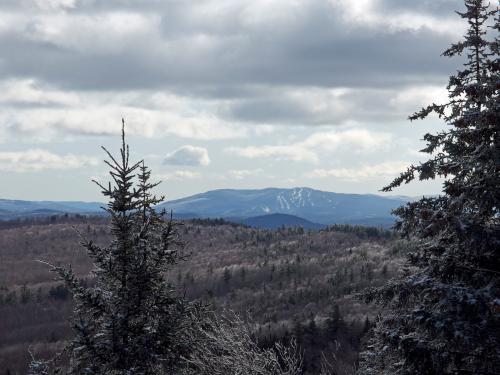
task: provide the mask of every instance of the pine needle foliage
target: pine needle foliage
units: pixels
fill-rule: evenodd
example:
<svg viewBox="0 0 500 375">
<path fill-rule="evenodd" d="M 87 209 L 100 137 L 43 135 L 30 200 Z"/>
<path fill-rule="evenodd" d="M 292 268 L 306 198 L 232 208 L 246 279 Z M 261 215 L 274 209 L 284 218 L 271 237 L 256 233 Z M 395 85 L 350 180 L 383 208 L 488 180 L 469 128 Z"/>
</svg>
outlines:
<svg viewBox="0 0 500 375">
<path fill-rule="evenodd" d="M 164 199 L 155 196 L 151 191 L 159 184 L 151 182 L 151 172 L 142 161 L 131 164 L 128 146 L 125 141 L 124 122 L 122 132 L 122 143 L 119 157 L 115 158 L 107 149 L 103 147 L 109 159 L 104 162 L 109 166 L 112 181 L 106 186 L 94 181 L 110 201 L 105 209 L 111 218 L 110 229 L 114 238 L 108 246 L 102 247 L 81 235 L 81 243 L 94 263 L 94 277 L 89 287 L 80 281 L 70 268 L 54 267 L 56 273 L 73 295 L 74 303 L 74 313 L 71 322 L 75 335 L 64 352 L 69 358 L 68 369 L 54 369 L 55 373 L 95 375 L 156 375 L 179 374 L 185 365 L 182 359 L 190 356 L 192 331 L 200 319 L 201 306 L 185 300 L 167 278 L 167 271 L 183 257 L 182 244 L 176 237 L 176 223 L 163 212 L 157 212 L 154 207 Z M 33 374 L 48 373 L 50 366 L 46 363 L 34 361 L 30 369 Z"/>
<path fill-rule="evenodd" d="M 415 179 L 426 180 L 440 177 L 444 179 L 442 195 L 435 197 L 427 197 L 394 210 L 400 218 L 395 227 L 418 243 L 415 251 L 411 253 L 402 276 L 381 288 L 368 291 L 365 296 L 390 308 L 390 312 L 379 321 L 374 336 L 362 358 L 360 374 L 498 374 L 500 367 L 500 125 L 499 91 L 500 85 L 499 37 L 499 11 L 480 0 L 465 0 L 465 11 L 457 13 L 468 22 L 468 29 L 463 40 L 451 46 L 443 55 L 449 57 L 465 54 L 466 61 L 462 70 L 450 77 L 448 86 L 449 100 L 444 104 L 433 104 L 410 116 L 410 120 L 423 119 L 434 113 L 448 125 L 448 130 L 423 136 L 427 146 L 421 151 L 431 155 L 428 161 L 410 167 L 382 191 L 389 191 Z"/>
</svg>

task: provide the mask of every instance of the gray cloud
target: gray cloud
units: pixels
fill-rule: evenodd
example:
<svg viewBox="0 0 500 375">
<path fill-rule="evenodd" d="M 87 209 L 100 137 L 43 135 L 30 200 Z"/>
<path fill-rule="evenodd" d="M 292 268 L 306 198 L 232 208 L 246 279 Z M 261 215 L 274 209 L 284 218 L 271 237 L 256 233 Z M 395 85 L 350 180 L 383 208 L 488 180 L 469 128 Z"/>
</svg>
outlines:
<svg viewBox="0 0 500 375">
<path fill-rule="evenodd" d="M 395 12 L 399 11 L 418 12 L 426 13 L 440 16 L 451 17 L 454 15 L 450 13 L 450 10 L 459 10 L 464 5 L 456 0 L 417 0 L 419 1 L 411 0 L 379 0 L 377 3 L 377 8 L 384 12 Z"/>
<path fill-rule="evenodd" d="M 68 22 L 61 22 L 58 16 L 38 15 L 29 18 L 23 26 L 4 34 L 0 39 L 0 48 L 9 51 L 0 65 L 2 77 L 28 77 L 50 82 L 66 88 L 87 90 L 162 89 L 181 90 L 208 95 L 221 95 L 205 88 L 215 85 L 235 86 L 257 84 L 269 85 L 387 87 L 411 84 L 417 79 L 434 80 L 451 70 L 450 61 L 437 57 L 450 42 L 450 36 L 430 30 L 426 27 L 410 31 L 406 29 L 391 30 L 364 24 L 351 24 L 352 20 L 346 19 L 339 6 L 325 0 L 310 0 L 298 10 L 290 7 L 291 17 L 282 21 L 278 15 L 269 19 L 255 15 L 246 15 L 242 3 L 237 1 L 202 17 L 196 2 L 140 2 L 107 2 L 83 1 L 75 3 L 76 8 L 64 15 Z M 127 35 L 127 18 L 120 19 L 118 11 L 134 12 L 137 32 Z M 453 5 L 444 0 L 438 4 L 452 12 Z M 409 5 L 403 9 L 418 10 L 418 6 Z M 382 7 L 394 7 L 386 0 Z M 115 29 L 106 34 L 106 27 Z M 106 17 L 111 18 L 106 26 Z"/>
<path fill-rule="evenodd" d="M 0 152 L 0 170 L 3 171 L 20 173 L 46 170 L 51 169 L 57 169 L 61 170 L 70 169 L 76 169 L 96 165 L 98 162 L 96 158 L 92 157 L 69 154 L 65 155 L 59 155 L 43 149 L 30 149 L 19 152 Z"/>
<path fill-rule="evenodd" d="M 438 57 L 460 33 L 453 11 L 458 4 L 449 0 L 418 1 L 380 0 L 365 3 L 345 0 L 271 1 L 220 0 L 192 1 L 123 0 L 108 2 L 93 0 L 7 0 L 0 5 L 0 49 L 10 52 L 0 57 L 0 80 L 30 80 L 43 89 L 73 93 L 81 102 L 0 99 L 0 108 L 9 113 L 9 128 L 17 133 L 49 126 L 52 130 L 77 134 L 102 134 L 100 129 L 82 129 L 76 109 L 99 108 L 99 100 L 105 100 L 109 118 L 123 111 L 146 115 L 152 129 L 148 135 L 158 134 L 157 129 L 176 128 L 167 132 L 190 138 L 220 138 L 213 129 L 227 129 L 256 124 L 338 125 L 349 121 L 386 122 L 404 119 L 408 114 L 407 109 L 392 103 L 395 97 L 409 88 L 443 84 L 459 62 Z M 183 103 L 181 111 L 178 106 L 158 104 L 148 98 L 160 91 Z M 37 116 L 25 114 L 30 108 L 46 110 L 38 128 L 26 122 Z M 341 95 L 332 99 L 330 90 L 347 90 Z M 63 111 L 48 111 L 57 106 L 73 115 L 63 118 Z M 165 118 L 164 112 L 173 110 L 177 116 Z M 180 119 L 190 125 L 177 126 Z"/>
<path fill-rule="evenodd" d="M 285 93 L 280 93 L 276 90 L 250 98 L 241 98 L 234 100 L 221 111 L 220 116 L 230 119 L 254 123 L 304 125 L 339 125 L 351 121 L 370 123 L 403 120 L 409 115 L 432 101 L 439 101 L 444 98 L 443 92 L 432 86 L 426 85 L 405 89 L 394 90 L 388 89 L 366 89 L 360 88 L 329 90 L 324 88 L 300 89 Z"/>
<path fill-rule="evenodd" d="M 206 148 L 192 146 L 190 145 L 185 145 L 170 153 L 166 156 L 163 163 L 166 164 L 182 166 L 206 166 L 210 163 L 210 159 Z"/>
</svg>

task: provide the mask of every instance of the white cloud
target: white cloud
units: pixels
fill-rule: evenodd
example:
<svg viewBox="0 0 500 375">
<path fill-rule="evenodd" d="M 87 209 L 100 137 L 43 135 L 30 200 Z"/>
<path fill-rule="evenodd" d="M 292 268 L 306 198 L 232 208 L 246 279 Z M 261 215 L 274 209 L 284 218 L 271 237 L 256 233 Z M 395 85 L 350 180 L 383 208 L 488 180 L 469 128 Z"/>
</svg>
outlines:
<svg viewBox="0 0 500 375">
<path fill-rule="evenodd" d="M 267 125 L 263 124 L 265 125 L 259 125 L 252 128 L 252 132 L 257 136 L 268 136 L 273 133 L 277 131 L 276 126 L 271 125 Z"/>
<path fill-rule="evenodd" d="M 210 160 L 207 148 L 198 147 L 190 145 L 185 145 L 168 154 L 164 160 L 164 164 L 176 165 L 193 166 L 206 166 L 210 164 Z"/>
<path fill-rule="evenodd" d="M 447 90 L 443 87 L 432 85 L 412 85 L 396 89 L 380 88 L 343 88 L 309 87 L 257 89 L 254 96 L 233 99 L 220 105 L 222 113 L 236 120 L 243 120 L 257 124 L 284 125 L 348 125 L 354 122 L 363 124 L 384 123 L 405 120 L 409 114 L 433 102 L 447 102 Z"/>
<path fill-rule="evenodd" d="M 364 129 L 349 129 L 341 131 L 317 132 L 308 137 L 303 141 L 296 142 L 286 145 L 273 145 L 238 147 L 229 147 L 225 151 L 235 155 L 250 159 L 263 158 L 301 162 L 318 163 L 320 159 L 319 153 L 330 153 L 342 150 L 347 150 L 351 153 L 373 153 L 387 148 L 392 143 L 392 136 L 386 133 L 374 132 Z"/>
<path fill-rule="evenodd" d="M 213 114 L 214 110 L 210 101 L 194 100 L 169 93 L 156 93 L 148 91 L 102 92 L 89 91 L 77 92 L 56 90 L 45 86 L 32 79 L 20 80 L 13 79 L 0 82 L 0 127 L 6 139 L 10 130 L 12 137 L 22 138 L 26 140 L 49 141 L 77 135 L 118 135 L 121 128 L 120 118 L 125 117 L 129 134 L 150 137 L 159 137 L 173 135 L 183 138 L 204 140 L 238 138 L 245 137 L 249 131 L 245 126 L 227 122 Z"/>
<path fill-rule="evenodd" d="M 352 152 L 372 152 L 379 151 L 388 147 L 392 141 L 392 135 L 387 133 L 375 132 L 364 129 L 350 129 L 342 131 L 318 132 L 311 135 L 302 143 L 305 147 L 313 149 L 320 148 L 327 151 L 333 151 L 342 148 L 348 149 Z"/>
<path fill-rule="evenodd" d="M 43 88 L 37 84 L 35 80 L 31 79 L 17 80 L 14 79 L 0 82 L 0 104 L 5 106 L 19 104 L 27 104 L 43 106 L 53 105 L 68 106 L 76 106 L 81 104 L 77 94 L 67 91 L 56 90 Z"/>
<path fill-rule="evenodd" d="M 445 17 L 427 12 L 420 12 L 415 9 L 395 9 L 388 14 L 387 10 L 379 7 L 380 0 L 330 0 L 337 8 L 341 13 L 346 23 L 354 28 L 359 25 L 376 29 L 392 32 L 402 30 L 407 30 L 416 31 L 423 28 L 427 28 L 436 32 L 450 34 L 454 36 L 460 35 L 463 31 L 464 27 L 464 23 L 457 19 L 457 17 Z M 431 0 L 437 2 L 440 0 Z"/>
<path fill-rule="evenodd" d="M 55 13 L 39 15 L 25 19 L 27 26 L 24 30 L 24 37 L 35 42 L 49 43 L 62 48 L 84 53 L 101 54 L 117 53 L 126 50 L 133 43 L 139 46 L 141 41 L 157 39 L 157 43 L 161 43 L 158 33 L 160 20 L 159 16 L 148 14 L 117 12 L 108 12 L 108 13 L 89 15 L 70 15 L 66 13 Z"/>
<path fill-rule="evenodd" d="M 282 145 L 274 146 L 269 145 L 265 146 L 250 146 L 241 148 L 235 147 L 226 148 L 226 151 L 232 154 L 246 158 L 252 159 L 259 158 L 267 158 L 276 160 L 305 161 L 314 163 L 318 162 L 318 157 L 316 153 L 300 145 L 288 145 L 280 146 Z"/>
<path fill-rule="evenodd" d="M 228 171 L 228 173 L 227 178 L 240 180 L 243 179 L 257 176 L 263 173 L 263 169 L 257 168 L 259 169 L 247 170 L 232 170 Z"/>
<path fill-rule="evenodd" d="M 76 169 L 91 165 L 97 165 L 98 161 L 96 158 L 92 157 L 70 154 L 62 155 L 55 154 L 46 150 L 40 149 L 31 149 L 26 151 L 14 152 L 0 152 L 0 170 L 10 172 L 33 172 L 54 169 L 59 170 L 72 169 Z"/>
<path fill-rule="evenodd" d="M 188 180 L 201 178 L 201 173 L 185 170 L 176 170 L 176 171 L 170 173 L 158 174 L 153 175 L 154 179 L 165 181 L 172 180 Z"/>
<path fill-rule="evenodd" d="M 380 177 L 395 177 L 406 169 L 411 164 L 408 162 L 384 162 L 379 164 L 367 165 L 362 165 L 358 167 L 325 169 L 316 169 L 311 172 L 306 174 L 305 177 L 312 178 L 319 178 L 334 177 L 342 180 L 353 181 L 360 181 Z"/>
<path fill-rule="evenodd" d="M 401 91 L 395 93 L 393 97 L 388 101 L 391 107 L 399 112 L 414 113 L 422 107 L 435 103 L 440 104 L 448 102 L 448 93 L 445 87 L 433 86 L 416 86 L 400 90 Z"/>
<path fill-rule="evenodd" d="M 69 9 L 75 7 L 77 0 L 34 0 L 35 5 L 39 7 L 40 9 L 45 10 Z"/>
</svg>

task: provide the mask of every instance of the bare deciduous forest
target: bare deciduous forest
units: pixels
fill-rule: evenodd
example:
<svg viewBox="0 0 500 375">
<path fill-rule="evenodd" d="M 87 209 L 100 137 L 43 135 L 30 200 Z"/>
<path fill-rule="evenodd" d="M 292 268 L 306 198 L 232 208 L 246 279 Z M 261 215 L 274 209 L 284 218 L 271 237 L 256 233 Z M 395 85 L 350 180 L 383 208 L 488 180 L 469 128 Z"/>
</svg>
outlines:
<svg viewBox="0 0 500 375">
<path fill-rule="evenodd" d="M 396 273 L 407 245 L 395 238 L 392 232 L 371 228 L 344 226 L 334 226 L 322 231 L 305 231 L 301 228 L 285 228 L 275 231 L 264 231 L 233 224 L 222 220 L 194 220 L 183 223 L 179 233 L 188 244 L 186 250 L 189 255 L 170 275 L 171 280 L 192 299 L 203 299 L 221 308 L 228 308 L 253 320 L 259 345 L 266 347 L 277 341 L 288 342 L 295 337 L 304 353 L 304 366 L 306 373 L 318 373 L 322 354 L 336 370 L 348 373 L 354 372 L 363 337 L 380 312 L 360 302 L 355 295 L 367 287 L 381 285 Z M 40 357 L 49 357 L 62 348 L 64 340 L 72 334 L 66 321 L 71 313 L 71 296 L 63 285 L 54 281 L 54 276 L 45 264 L 35 261 L 42 260 L 54 264 L 71 265 L 76 274 L 91 283 L 89 276 L 91 265 L 85 252 L 80 248 L 75 228 L 99 243 L 106 243 L 110 238 L 107 220 L 102 217 L 54 217 L 43 220 L 3 223 L 0 236 L 1 259 L 0 280 L 0 314 L 3 318 L 0 322 L 0 353 L 2 374 L 25 373 L 30 359 L 28 349 Z"/>
</svg>

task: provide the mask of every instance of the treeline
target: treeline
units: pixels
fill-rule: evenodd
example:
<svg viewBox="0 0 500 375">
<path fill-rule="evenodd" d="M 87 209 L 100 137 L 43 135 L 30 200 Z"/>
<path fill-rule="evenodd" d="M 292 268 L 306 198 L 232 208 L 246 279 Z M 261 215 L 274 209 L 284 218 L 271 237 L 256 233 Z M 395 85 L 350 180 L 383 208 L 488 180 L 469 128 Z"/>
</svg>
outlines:
<svg viewBox="0 0 500 375">
<path fill-rule="evenodd" d="M 109 218 L 105 215 L 99 215 L 93 214 L 91 215 L 63 213 L 65 214 L 57 214 L 46 216 L 38 216 L 18 218 L 9 220 L 0 220 L 0 229 L 35 226 L 41 226 L 53 224 L 65 224 L 100 223 L 109 222 Z"/>
<path fill-rule="evenodd" d="M 48 290 L 45 290 L 40 287 L 33 289 L 30 288 L 25 284 L 16 289 L 10 289 L 5 286 L 0 286 L 0 306 L 14 306 L 18 304 L 26 305 L 32 302 L 40 303 L 47 299 L 63 301 L 70 299 L 70 292 L 64 285 L 60 284 L 50 286 Z"/>
<path fill-rule="evenodd" d="M 380 227 L 367 226 L 344 224 L 333 224 L 322 230 L 329 231 L 351 233 L 361 238 L 379 238 L 390 239 L 397 238 L 398 236 L 397 232 Z"/>
</svg>

